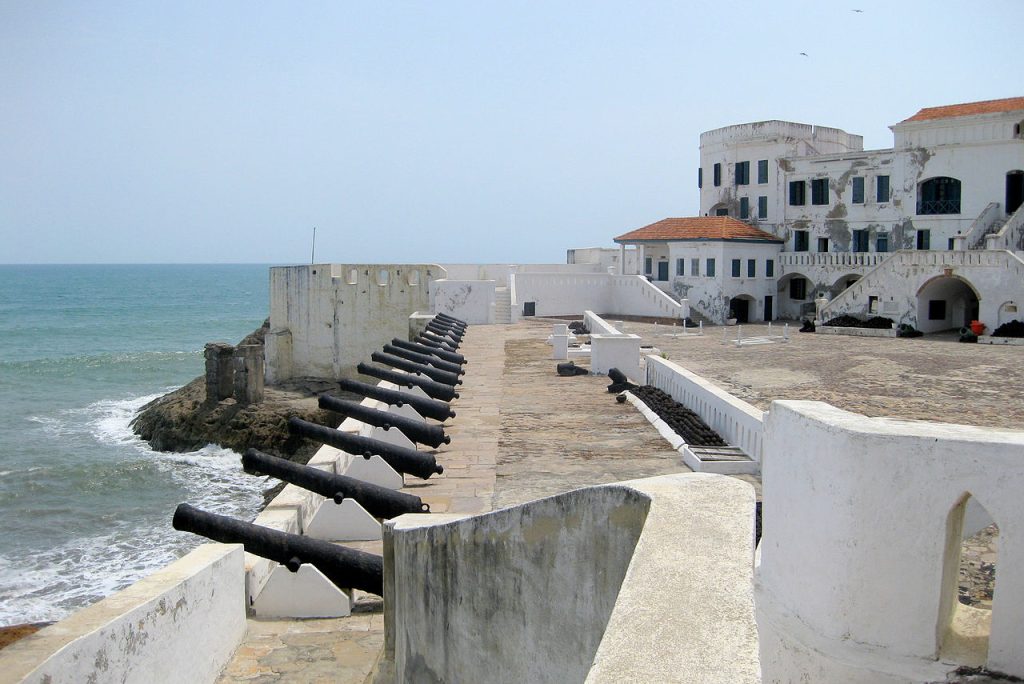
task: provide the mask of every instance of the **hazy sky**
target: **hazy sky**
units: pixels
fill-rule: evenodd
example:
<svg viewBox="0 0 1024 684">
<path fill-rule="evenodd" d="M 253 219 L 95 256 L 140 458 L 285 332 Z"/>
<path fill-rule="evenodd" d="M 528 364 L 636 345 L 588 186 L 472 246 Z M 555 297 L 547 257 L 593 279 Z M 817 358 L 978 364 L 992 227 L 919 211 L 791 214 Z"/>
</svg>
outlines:
<svg viewBox="0 0 1024 684">
<path fill-rule="evenodd" d="M 312 228 L 317 225 L 317 262 L 563 262 L 566 248 L 612 244 L 611 237 L 663 218 L 697 213 L 698 135 L 705 130 L 747 121 L 782 119 L 833 126 L 864 135 L 866 148 L 891 147 L 890 125 L 927 106 L 1024 95 L 1020 53 L 1024 1 L 700 2 L 365 2 L 361 3 L 117 2 L 0 1 L 0 263 L 155 262 L 308 263 Z"/>
</svg>

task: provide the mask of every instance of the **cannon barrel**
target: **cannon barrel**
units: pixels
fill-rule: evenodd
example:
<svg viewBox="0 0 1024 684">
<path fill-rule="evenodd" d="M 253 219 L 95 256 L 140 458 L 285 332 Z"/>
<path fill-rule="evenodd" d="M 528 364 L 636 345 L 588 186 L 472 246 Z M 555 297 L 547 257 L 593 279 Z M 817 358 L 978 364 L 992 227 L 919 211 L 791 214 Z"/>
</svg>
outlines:
<svg viewBox="0 0 1024 684">
<path fill-rule="evenodd" d="M 435 321 L 431 321 L 425 326 L 427 330 L 433 331 L 440 335 L 450 337 L 459 343 L 464 336 L 463 332 L 454 327 L 445 325 Z"/>
<path fill-rule="evenodd" d="M 319 407 L 338 413 L 387 430 L 394 428 L 400 431 L 410 440 L 435 448 L 443 444 L 450 444 L 451 440 L 449 436 L 445 435 L 444 430 L 441 426 L 428 424 L 424 422 L 362 405 L 362 404 L 327 395 L 321 395 L 318 401 Z"/>
<path fill-rule="evenodd" d="M 414 385 L 420 387 L 430 398 L 447 402 L 460 396 L 452 386 L 436 382 L 427 378 L 397 372 L 373 366 L 363 363 L 359 363 L 356 368 L 359 373 L 398 384 L 407 386 Z"/>
<path fill-rule="evenodd" d="M 467 362 L 464 356 L 459 354 L 421 343 L 407 341 L 396 338 L 392 338 L 392 344 L 398 347 L 408 349 L 423 354 L 432 355 L 460 366 L 466 364 Z"/>
<path fill-rule="evenodd" d="M 354 588 L 381 596 L 383 589 L 383 561 L 382 557 L 322 541 L 240 521 L 233 518 L 203 511 L 183 502 L 175 510 L 172 521 L 174 529 L 194 533 L 221 543 L 241 543 L 248 552 L 278 562 L 295 573 L 303 562 L 312 564 L 332 582 L 340 588 Z"/>
<path fill-rule="evenodd" d="M 435 314 L 435 318 L 440 318 L 462 326 L 463 328 L 467 328 L 470 325 L 465 321 L 463 320 L 442 312 Z"/>
<path fill-rule="evenodd" d="M 307 465 L 303 465 L 249 448 L 242 456 L 242 466 L 246 473 L 268 475 L 321 495 L 339 504 L 345 499 L 352 499 L 358 503 L 371 515 L 377 518 L 390 519 L 406 513 L 429 513 L 429 506 L 416 496 L 393 490 L 346 476 L 338 475 Z"/>
<path fill-rule="evenodd" d="M 449 329 L 464 336 L 467 330 L 466 326 L 443 319 L 439 318 L 434 318 L 431 322 L 443 328 Z"/>
<path fill-rule="evenodd" d="M 457 346 L 448 338 L 439 336 L 425 329 L 422 333 L 418 334 L 415 340 L 416 342 L 437 348 L 451 353 L 455 353 Z"/>
<path fill-rule="evenodd" d="M 461 375 L 465 373 L 459 364 L 449 362 L 432 355 L 418 352 L 391 344 L 384 344 L 383 351 L 388 354 L 414 362 L 432 366 L 440 370 L 455 374 L 456 375 Z"/>
<path fill-rule="evenodd" d="M 432 321 L 447 326 L 456 328 L 464 332 L 468 327 L 468 324 L 451 318 L 443 314 L 435 314 L 431 320 Z"/>
<path fill-rule="evenodd" d="M 372 385 L 353 380 L 341 379 L 338 382 L 340 389 L 384 402 L 388 404 L 400 407 L 406 403 L 416 410 L 420 415 L 440 421 L 455 417 L 455 412 L 445 402 L 420 396 L 412 395 L 407 393 L 383 388 L 377 385 Z M 410 387 L 413 383 L 401 383 Z"/>
<path fill-rule="evenodd" d="M 370 354 L 372 361 L 383 364 L 412 373 L 419 373 L 439 383 L 445 384 L 453 387 L 462 383 L 457 374 L 441 370 L 434 367 L 401 358 L 393 355 L 380 352 L 374 352 Z"/>
<path fill-rule="evenodd" d="M 368 459 L 372 455 L 377 454 L 399 473 L 413 475 L 422 479 L 429 479 L 430 475 L 443 473 L 443 467 L 437 464 L 433 455 L 411 449 L 396 446 L 377 440 L 354 435 L 293 417 L 288 420 L 289 432 L 326 444 L 355 455 L 361 455 Z"/>
</svg>

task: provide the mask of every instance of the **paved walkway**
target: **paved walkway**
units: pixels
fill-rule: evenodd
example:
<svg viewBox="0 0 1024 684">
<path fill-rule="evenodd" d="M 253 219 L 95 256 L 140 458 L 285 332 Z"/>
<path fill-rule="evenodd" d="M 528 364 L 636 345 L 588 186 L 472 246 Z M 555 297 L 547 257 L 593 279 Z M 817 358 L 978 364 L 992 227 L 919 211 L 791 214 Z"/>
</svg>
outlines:
<svg viewBox="0 0 1024 684">
<path fill-rule="evenodd" d="M 468 358 L 459 397 L 450 404 L 457 414 L 446 429 L 452 441 L 439 449 L 436 456 L 446 471 L 425 481 L 408 477 L 406 489 L 431 505 L 431 511 L 475 514 L 583 486 L 686 470 L 677 455 L 637 411 L 627 404 L 618 404 L 606 390 L 607 380 L 600 377 L 558 377 L 550 348 L 544 342 L 551 329 L 550 322 L 533 321 L 513 326 L 470 326 L 460 351 Z M 358 596 L 357 612 L 350 618 L 323 620 L 250 620 L 248 636 L 219 680 L 223 684 L 297 682 L 365 682 L 383 646 L 382 602 L 375 596 Z M 380 543 L 354 545 L 379 554 Z"/>
</svg>

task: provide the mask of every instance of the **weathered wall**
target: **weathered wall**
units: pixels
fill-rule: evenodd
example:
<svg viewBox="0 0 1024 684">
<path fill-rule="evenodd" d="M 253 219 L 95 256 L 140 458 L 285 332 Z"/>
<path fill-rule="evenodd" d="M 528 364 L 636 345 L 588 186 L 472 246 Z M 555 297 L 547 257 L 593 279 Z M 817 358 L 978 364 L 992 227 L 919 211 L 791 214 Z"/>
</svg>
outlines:
<svg viewBox="0 0 1024 684">
<path fill-rule="evenodd" d="M 443 279 L 434 281 L 431 287 L 432 312 L 445 313 L 460 319 L 469 324 L 494 324 L 495 292 L 496 282 L 492 281 Z"/>
<path fill-rule="evenodd" d="M 273 384 L 294 377 L 338 378 L 344 369 L 354 366 L 394 337 L 405 337 L 408 332 L 408 316 L 418 310 L 427 311 L 430 305 L 428 283 L 445 275 L 444 270 L 435 265 L 421 264 L 398 265 L 378 264 L 309 265 L 270 268 L 270 329 L 267 336 L 267 363 L 266 382 Z"/>
<path fill-rule="evenodd" d="M 512 307 L 515 314 L 521 317 L 524 302 L 535 302 L 537 316 L 560 315 L 578 315 L 586 309 L 601 313 L 644 316 L 679 317 L 679 304 L 639 276 L 622 276 L 606 274 L 579 275 L 526 273 L 515 274 L 512 290 L 514 296 Z"/>
<path fill-rule="evenodd" d="M 439 523 L 426 516 L 404 516 L 386 524 L 385 541 L 386 658 L 393 660 L 398 681 L 585 682 L 659 681 L 757 684 L 759 675 L 751 580 L 752 571 L 754 495 L 751 486 L 729 477 L 688 473 L 588 488 L 475 517 Z"/>
<path fill-rule="evenodd" d="M 243 563 L 243 551 L 240 545 L 204 544 L 176 562 L 105 599 L 0 651 L 0 676 L 4 681 L 46 684 L 54 682 L 179 682 L 186 684 L 214 681 L 246 633 L 246 622 Z"/>
<path fill-rule="evenodd" d="M 1024 510 L 1024 432 L 966 426 L 864 417 L 819 402 L 775 401 L 765 419 L 763 474 L 764 517 L 758 576 L 758 617 L 764 681 L 922 682 L 942 680 L 957 664 L 935 660 L 942 623 L 940 604 L 955 600 L 956 586 L 943 584 L 943 569 L 951 552 L 959 554 L 959 534 L 952 549 L 947 544 L 947 520 L 967 492 L 986 508 L 1000 529 L 987 666 L 1020 677 L 1024 670 Z"/>
<path fill-rule="evenodd" d="M 598 647 L 647 514 L 649 498 L 626 487 L 600 487 L 576 491 L 457 522 L 432 526 L 423 516 L 403 516 L 386 524 L 385 545 L 391 547 L 386 584 L 390 583 L 394 592 L 386 597 L 396 672 L 400 681 L 582 682 Z"/>
</svg>

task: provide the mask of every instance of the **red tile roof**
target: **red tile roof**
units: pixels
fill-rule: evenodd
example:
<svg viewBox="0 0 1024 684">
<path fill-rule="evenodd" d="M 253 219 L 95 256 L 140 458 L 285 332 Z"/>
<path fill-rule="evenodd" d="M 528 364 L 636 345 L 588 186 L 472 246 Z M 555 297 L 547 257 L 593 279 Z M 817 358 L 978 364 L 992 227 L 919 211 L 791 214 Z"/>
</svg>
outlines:
<svg viewBox="0 0 1024 684">
<path fill-rule="evenodd" d="M 668 218 L 613 238 L 615 242 L 653 241 L 708 240 L 720 241 L 725 240 L 745 240 L 783 242 L 780 238 L 751 226 L 735 218 L 724 216 L 704 217 Z"/>
<path fill-rule="evenodd" d="M 913 116 L 903 122 L 919 121 L 959 117 L 973 115 L 997 113 L 1024 110 L 1024 97 L 1015 97 L 977 102 L 926 108 L 920 110 Z"/>
</svg>

